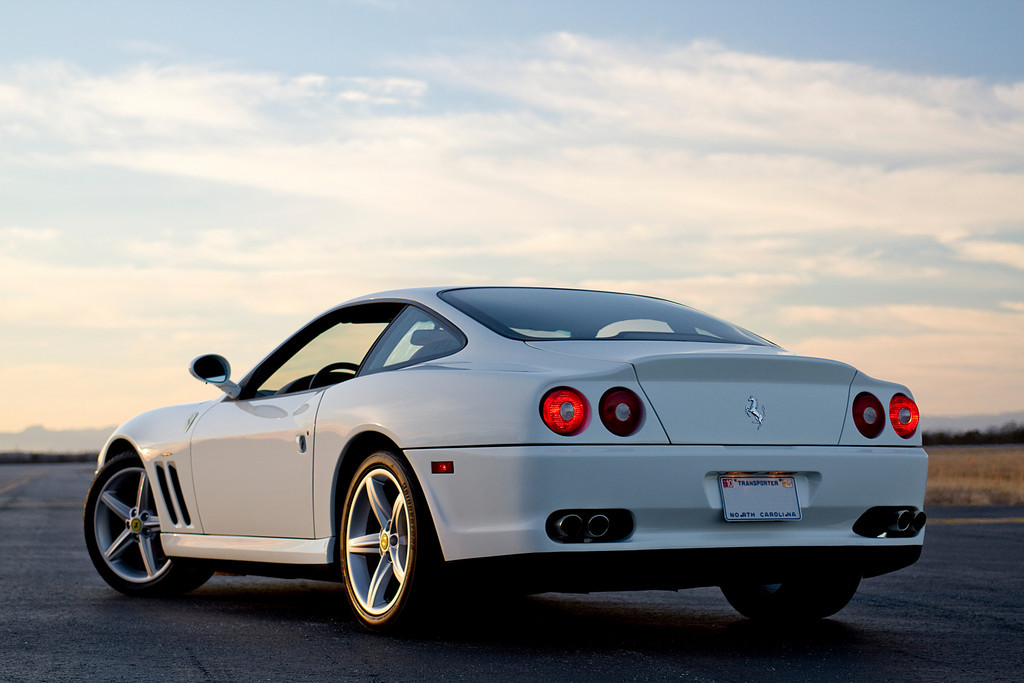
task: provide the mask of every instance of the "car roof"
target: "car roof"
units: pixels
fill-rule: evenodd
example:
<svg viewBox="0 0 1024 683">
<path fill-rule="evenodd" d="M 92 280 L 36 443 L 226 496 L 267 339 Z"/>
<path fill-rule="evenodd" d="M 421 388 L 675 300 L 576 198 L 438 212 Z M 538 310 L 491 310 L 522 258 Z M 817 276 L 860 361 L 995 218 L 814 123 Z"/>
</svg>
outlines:
<svg viewBox="0 0 1024 683">
<path fill-rule="evenodd" d="M 432 304 L 437 300 L 437 294 L 446 290 L 454 288 L 453 286 L 429 286 L 425 287 L 404 288 L 389 290 L 359 296 L 341 303 L 339 307 L 346 306 L 357 303 L 392 300 L 409 300 Z"/>
</svg>

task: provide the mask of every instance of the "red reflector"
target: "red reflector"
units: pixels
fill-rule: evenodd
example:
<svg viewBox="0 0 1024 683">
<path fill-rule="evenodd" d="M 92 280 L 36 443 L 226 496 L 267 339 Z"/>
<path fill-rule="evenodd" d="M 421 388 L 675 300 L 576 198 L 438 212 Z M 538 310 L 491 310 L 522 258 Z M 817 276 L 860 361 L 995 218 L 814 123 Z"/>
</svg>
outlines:
<svg viewBox="0 0 1024 683">
<path fill-rule="evenodd" d="M 643 414 L 643 404 L 635 393 L 628 389 L 619 387 L 611 389 L 605 393 L 600 402 L 600 414 L 602 422 L 609 431 L 619 436 L 627 436 L 636 432 L 642 422 Z"/>
<path fill-rule="evenodd" d="M 546 394 L 541 404 L 541 415 L 544 422 L 552 431 L 562 435 L 572 435 L 582 430 L 586 425 L 588 408 L 584 398 L 578 391 L 565 387 L 560 387 L 552 390 Z"/>
<path fill-rule="evenodd" d="M 919 410 L 915 402 L 904 394 L 895 394 L 890 402 L 889 411 L 890 422 L 895 430 L 902 438 L 909 439 L 916 433 L 920 418 Z"/>
<path fill-rule="evenodd" d="M 867 392 L 863 392 L 856 397 L 853 404 L 853 418 L 856 425 L 861 434 L 868 438 L 875 438 L 880 435 L 884 428 L 884 409 L 879 399 Z"/>
<path fill-rule="evenodd" d="M 454 473 L 454 465 L 453 461 L 431 461 L 431 470 L 432 474 L 450 474 Z"/>
</svg>

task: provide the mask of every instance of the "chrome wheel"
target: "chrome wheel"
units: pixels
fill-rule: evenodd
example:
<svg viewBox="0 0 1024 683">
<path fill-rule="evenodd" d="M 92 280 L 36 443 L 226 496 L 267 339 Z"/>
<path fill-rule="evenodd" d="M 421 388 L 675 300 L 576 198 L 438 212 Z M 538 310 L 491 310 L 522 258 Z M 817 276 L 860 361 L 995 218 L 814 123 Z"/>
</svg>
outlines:
<svg viewBox="0 0 1024 683">
<path fill-rule="evenodd" d="M 375 467 L 364 473 L 357 482 L 348 500 L 345 550 L 349 589 L 362 611 L 374 617 L 385 615 L 395 607 L 403 596 L 414 551 L 411 541 L 409 502 L 401 484 L 393 473 L 384 467 Z"/>
<path fill-rule="evenodd" d="M 106 565 L 119 578 L 132 583 L 147 583 L 158 579 L 170 569 L 171 561 L 164 555 L 160 541 L 160 523 L 145 470 L 141 467 L 131 467 L 117 471 L 100 490 L 93 520 L 96 543 Z"/>
</svg>

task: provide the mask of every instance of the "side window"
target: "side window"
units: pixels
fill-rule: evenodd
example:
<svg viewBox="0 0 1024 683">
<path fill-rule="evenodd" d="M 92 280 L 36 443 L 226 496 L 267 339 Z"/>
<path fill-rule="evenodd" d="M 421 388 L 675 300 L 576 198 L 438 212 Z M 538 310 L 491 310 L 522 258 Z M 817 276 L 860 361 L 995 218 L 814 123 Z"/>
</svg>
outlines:
<svg viewBox="0 0 1024 683">
<path fill-rule="evenodd" d="M 366 361 L 361 372 L 366 373 L 406 366 L 452 354 L 461 349 L 464 345 L 461 335 L 429 313 L 413 306 L 408 306 L 394 321 Z"/>
<path fill-rule="evenodd" d="M 246 397 L 262 397 L 315 389 L 344 381 L 355 376 L 370 349 L 403 307 L 392 303 L 357 307 L 330 314 L 312 323 L 279 348 L 256 372 L 252 382 L 245 390 Z"/>
<path fill-rule="evenodd" d="M 260 394 L 277 393 L 289 393 L 313 388 L 311 382 L 318 371 L 332 365 L 338 366 L 323 376 L 323 382 L 317 381 L 318 386 L 336 383 L 355 375 L 361 361 L 385 327 L 387 323 L 340 323 L 321 334 L 301 349 L 278 370 L 267 379 L 260 388 Z"/>
</svg>

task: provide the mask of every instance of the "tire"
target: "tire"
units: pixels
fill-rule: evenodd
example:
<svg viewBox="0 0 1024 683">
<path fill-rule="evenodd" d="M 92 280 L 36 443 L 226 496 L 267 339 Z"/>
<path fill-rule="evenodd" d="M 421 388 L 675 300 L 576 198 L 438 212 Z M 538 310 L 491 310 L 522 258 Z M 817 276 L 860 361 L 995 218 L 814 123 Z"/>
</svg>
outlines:
<svg viewBox="0 0 1024 683">
<path fill-rule="evenodd" d="M 780 623 L 808 622 L 829 617 L 843 609 L 853 597 L 860 583 L 860 574 L 839 573 L 821 578 L 802 577 L 790 579 L 778 584 L 733 584 L 720 587 L 729 604 L 742 615 L 753 620 Z"/>
<path fill-rule="evenodd" d="M 113 588 L 127 595 L 140 596 L 164 596 L 180 594 L 198 587 L 208 580 L 213 572 L 187 565 L 164 554 L 160 540 L 160 522 L 149 481 L 141 461 L 133 454 L 125 454 L 108 461 L 95 478 L 88 494 L 84 511 L 84 535 L 90 557 L 100 576 Z"/>
<path fill-rule="evenodd" d="M 434 531 L 426 504 L 406 466 L 399 457 L 388 451 L 378 451 L 364 460 L 352 480 L 344 500 L 338 537 L 341 570 L 350 605 L 357 619 L 368 630 L 380 632 L 409 627 L 425 612 L 428 592 L 436 577 L 439 553 Z"/>
</svg>

